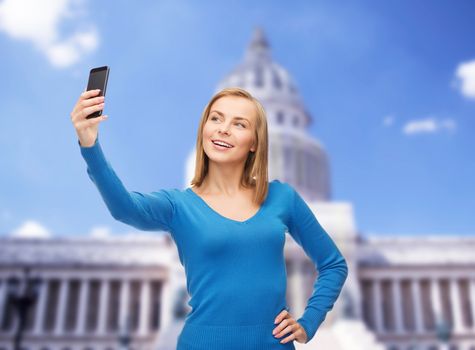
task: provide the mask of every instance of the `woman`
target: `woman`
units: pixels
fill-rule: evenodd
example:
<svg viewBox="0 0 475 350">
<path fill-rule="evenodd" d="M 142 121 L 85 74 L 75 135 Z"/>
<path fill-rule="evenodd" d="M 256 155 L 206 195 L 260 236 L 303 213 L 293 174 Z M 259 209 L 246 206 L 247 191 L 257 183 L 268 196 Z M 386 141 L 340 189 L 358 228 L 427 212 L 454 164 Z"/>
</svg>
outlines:
<svg viewBox="0 0 475 350">
<path fill-rule="evenodd" d="M 149 193 L 126 190 L 102 152 L 98 136 L 98 124 L 108 116 L 85 119 L 91 113 L 103 109 L 104 97 L 96 97 L 100 91 L 87 91 L 81 95 L 71 114 L 71 118 L 77 133 L 81 153 L 87 164 L 87 173 L 98 189 L 112 216 L 117 220 L 142 230 L 169 231 L 176 244 L 181 262 L 185 269 L 191 309 L 178 339 L 177 350 L 224 349 L 295 349 L 293 342 L 308 343 L 313 336 L 338 297 L 348 273 L 346 261 L 332 240 L 319 223 L 310 209 L 290 184 L 276 180 L 268 182 L 268 139 L 266 115 L 263 106 L 245 90 L 238 88 L 226 88 L 214 95 L 205 108 L 199 125 L 196 146 L 196 166 L 192 186 L 185 189 L 162 189 Z M 303 315 L 297 321 L 290 313 L 286 301 L 286 270 L 283 252 L 285 240 L 285 232 L 289 232 L 315 264 L 319 272 L 313 291 Z"/>
</svg>

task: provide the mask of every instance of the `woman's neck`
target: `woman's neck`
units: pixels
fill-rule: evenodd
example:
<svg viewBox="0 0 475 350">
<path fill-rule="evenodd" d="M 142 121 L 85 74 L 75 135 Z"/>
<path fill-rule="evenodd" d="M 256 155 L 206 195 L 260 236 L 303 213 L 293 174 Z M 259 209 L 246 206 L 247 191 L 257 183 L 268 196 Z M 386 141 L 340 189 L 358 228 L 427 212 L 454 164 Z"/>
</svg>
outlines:
<svg viewBox="0 0 475 350">
<path fill-rule="evenodd" d="M 219 165 L 211 163 L 208 170 L 206 177 L 200 187 L 201 191 L 211 195 L 214 194 L 223 194 L 227 196 L 233 196 L 246 189 L 241 184 L 241 180 L 244 169 L 244 164 L 239 166 L 223 165 Z"/>
</svg>

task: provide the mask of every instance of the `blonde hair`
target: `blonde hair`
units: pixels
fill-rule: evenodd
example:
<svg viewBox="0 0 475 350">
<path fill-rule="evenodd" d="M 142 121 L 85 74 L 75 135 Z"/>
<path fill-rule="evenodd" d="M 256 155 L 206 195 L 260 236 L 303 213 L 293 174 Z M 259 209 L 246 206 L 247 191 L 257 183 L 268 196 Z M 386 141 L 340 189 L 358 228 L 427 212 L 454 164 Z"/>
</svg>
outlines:
<svg viewBox="0 0 475 350">
<path fill-rule="evenodd" d="M 254 187 L 255 189 L 253 200 L 256 204 L 261 205 L 267 196 L 268 188 L 268 134 L 266 113 L 261 103 L 245 90 L 237 87 L 231 87 L 223 89 L 214 95 L 205 107 L 201 117 L 197 133 L 196 148 L 195 175 L 191 181 L 192 186 L 200 186 L 207 175 L 209 159 L 204 151 L 203 144 L 203 128 L 209 116 L 210 110 L 214 102 L 223 97 L 228 96 L 233 96 L 246 98 L 254 104 L 256 111 L 255 137 L 256 141 L 255 152 L 249 152 L 240 182 L 243 187 L 247 188 Z"/>
</svg>

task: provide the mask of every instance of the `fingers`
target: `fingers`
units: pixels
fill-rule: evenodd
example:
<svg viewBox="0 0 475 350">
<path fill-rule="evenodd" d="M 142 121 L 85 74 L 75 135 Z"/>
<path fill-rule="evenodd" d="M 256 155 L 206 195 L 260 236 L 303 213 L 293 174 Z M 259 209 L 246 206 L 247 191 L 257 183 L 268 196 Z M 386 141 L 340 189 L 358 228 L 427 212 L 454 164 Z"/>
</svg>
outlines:
<svg viewBox="0 0 475 350">
<path fill-rule="evenodd" d="M 286 319 L 283 321 L 281 323 L 275 330 L 274 328 L 273 334 L 275 338 L 280 338 L 283 336 L 288 335 L 287 338 L 282 339 L 281 342 L 282 343 L 286 342 L 290 340 L 294 340 L 295 338 L 294 332 L 296 332 L 299 328 L 299 327 L 294 320 L 290 318 L 291 319 Z"/>
<path fill-rule="evenodd" d="M 104 102 L 104 96 L 100 96 L 92 98 L 91 98 L 79 101 L 76 108 L 79 107 L 86 107 L 101 103 L 102 102 Z"/>
<path fill-rule="evenodd" d="M 75 105 L 70 115 L 73 122 L 78 118 L 84 118 L 88 116 L 91 112 L 90 112 L 84 116 L 82 110 L 88 107 L 104 102 L 104 96 L 96 96 L 101 92 L 100 88 L 95 90 L 83 91 Z"/>
<path fill-rule="evenodd" d="M 88 91 L 84 91 L 80 96 L 78 100 L 73 109 L 72 113 L 74 113 L 82 108 L 87 107 L 100 102 L 104 101 L 104 96 L 97 96 L 100 92 L 100 90 L 90 90 Z"/>
<path fill-rule="evenodd" d="M 96 104 L 89 107 L 87 107 L 81 110 L 81 111 L 79 114 L 82 120 L 83 119 L 84 119 L 91 114 L 97 111 L 99 111 L 103 109 L 104 107 L 104 103 L 99 103 L 101 104 Z"/>
<path fill-rule="evenodd" d="M 75 123 L 75 128 L 79 130 L 87 128 L 99 123 L 107 119 L 108 117 L 107 115 L 103 115 L 96 118 L 86 119 Z"/>
<path fill-rule="evenodd" d="M 286 334 L 291 333 L 284 339 L 279 342 L 281 343 L 285 343 L 292 340 L 296 339 L 294 332 L 298 330 L 300 326 L 292 317 L 289 312 L 287 307 L 282 311 L 281 311 L 274 321 L 279 324 L 272 332 L 275 338 L 280 338 Z"/>
<path fill-rule="evenodd" d="M 274 329 L 272 333 L 274 335 L 278 335 L 278 334 L 283 332 L 281 331 L 285 329 L 284 328 L 291 324 L 290 319 L 285 319 L 275 328 Z M 279 336 L 279 337 L 283 335 L 284 333 Z"/>
<path fill-rule="evenodd" d="M 95 112 L 103 109 L 104 107 L 104 103 L 98 103 L 100 104 L 95 104 L 88 107 L 82 107 L 76 110 L 71 113 L 71 119 L 73 122 L 80 121 L 86 119 L 86 117 Z"/>
<path fill-rule="evenodd" d="M 100 93 L 101 90 L 100 89 L 97 89 L 93 90 L 86 90 L 80 95 L 80 99 L 87 99 L 91 97 L 96 96 Z"/>
<path fill-rule="evenodd" d="M 288 315 L 289 315 L 289 313 L 287 309 L 284 309 L 284 310 L 280 312 L 278 316 L 276 318 L 274 323 L 276 324 L 278 323 Z"/>
<path fill-rule="evenodd" d="M 73 110 L 73 113 L 77 108 L 77 107 L 80 103 L 82 101 L 98 95 L 99 95 L 100 91 L 100 89 L 96 89 L 94 90 L 84 90 L 79 97 Z"/>
<path fill-rule="evenodd" d="M 297 338 L 296 333 L 294 333 L 291 329 L 292 333 L 290 335 L 280 341 L 280 343 L 286 343 L 290 341 L 296 340 Z"/>
<path fill-rule="evenodd" d="M 301 343 L 306 343 L 308 338 L 307 339 L 307 334 L 304 328 L 292 317 L 287 317 L 274 329 L 272 333 L 276 339 L 285 336 L 287 337 L 283 339 L 279 342 L 282 344 L 295 340 Z"/>
</svg>

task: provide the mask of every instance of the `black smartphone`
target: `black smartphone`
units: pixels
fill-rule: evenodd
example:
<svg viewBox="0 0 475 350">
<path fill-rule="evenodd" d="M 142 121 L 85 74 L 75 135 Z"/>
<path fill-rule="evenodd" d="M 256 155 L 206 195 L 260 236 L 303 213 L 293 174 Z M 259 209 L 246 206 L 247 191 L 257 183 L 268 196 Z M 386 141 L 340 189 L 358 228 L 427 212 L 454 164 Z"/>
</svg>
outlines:
<svg viewBox="0 0 475 350">
<path fill-rule="evenodd" d="M 103 66 L 101 67 L 97 67 L 90 70 L 89 78 L 87 86 L 87 91 L 92 90 L 99 89 L 101 90 L 98 96 L 103 96 L 105 97 L 109 72 L 110 70 L 108 66 Z M 94 112 L 86 117 L 86 119 L 96 118 L 102 115 L 102 110 Z"/>
</svg>

